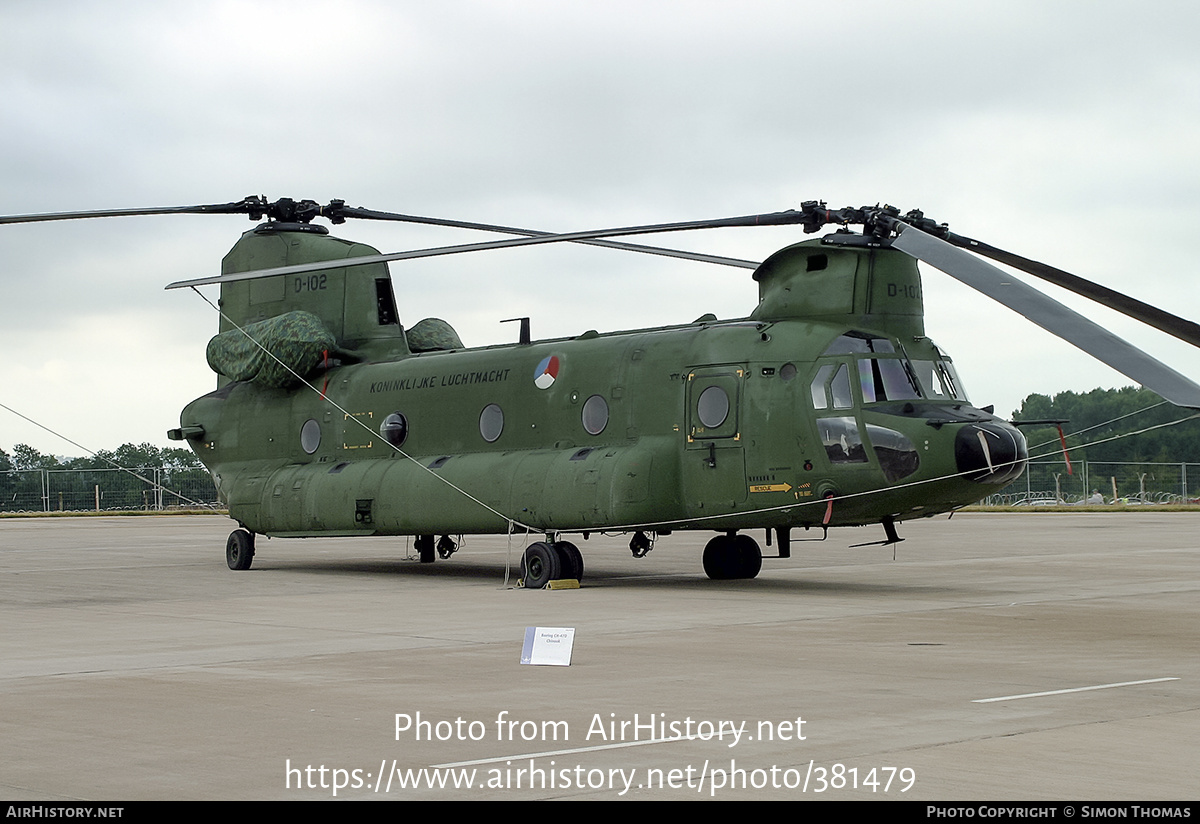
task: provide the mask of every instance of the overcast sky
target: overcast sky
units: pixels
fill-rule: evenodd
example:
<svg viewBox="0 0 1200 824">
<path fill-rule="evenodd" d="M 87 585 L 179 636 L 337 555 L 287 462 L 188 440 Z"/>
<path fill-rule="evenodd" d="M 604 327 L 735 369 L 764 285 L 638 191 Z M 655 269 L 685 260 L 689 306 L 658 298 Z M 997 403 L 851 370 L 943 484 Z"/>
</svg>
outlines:
<svg viewBox="0 0 1200 824">
<path fill-rule="evenodd" d="M 252 194 L 349 203 L 370 208 L 561 231 L 775 211 L 820 198 L 835 207 L 887 202 L 949 222 L 953 230 L 1074 272 L 1192 319 L 1200 319 L 1194 243 L 1200 206 L 1200 7 L 1190 2 L 697 2 L 196 2 L 5 2 L 0 5 L 0 209 L 3 214 L 227 202 Z M 221 257 L 251 223 L 237 216 L 161 216 L 0 227 L 0 293 L 5 365 L 0 402 L 93 449 L 164 439 L 185 403 L 215 387 L 203 350 L 218 323 L 213 310 L 190 291 L 163 292 L 166 282 L 218 273 Z M 747 271 L 583 247 L 539 247 L 391 265 L 403 322 L 443 316 L 470 346 L 511 340 L 516 330 L 499 319 L 529 314 L 536 338 L 685 322 L 707 312 L 732 318 L 750 313 L 757 293 Z M 924 270 L 927 332 L 954 357 L 973 401 L 1009 414 L 1027 394 L 1128 385 L 1130 381 L 934 270 Z M 644 240 L 757 260 L 803 236 L 786 228 L 721 230 Z M 1064 300 L 1194 379 L 1200 379 L 1196 350 L 1080 300 Z M 345 224 L 334 233 L 392 251 L 485 238 L 475 233 L 395 225 Z M 0 449 L 23 441 L 52 454 L 75 456 L 81 451 L 0 409 Z"/>
</svg>

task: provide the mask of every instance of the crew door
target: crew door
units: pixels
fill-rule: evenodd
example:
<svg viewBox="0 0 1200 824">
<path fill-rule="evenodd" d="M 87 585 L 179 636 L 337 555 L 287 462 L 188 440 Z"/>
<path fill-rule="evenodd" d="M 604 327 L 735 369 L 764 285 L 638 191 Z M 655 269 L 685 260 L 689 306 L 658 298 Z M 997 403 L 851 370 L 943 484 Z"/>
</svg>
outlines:
<svg viewBox="0 0 1200 824">
<path fill-rule="evenodd" d="M 682 469 L 685 507 L 690 514 L 701 515 L 725 512 L 747 499 L 744 448 L 741 431 L 742 407 L 746 369 L 744 365 L 696 367 L 688 371 L 686 392 L 684 465 Z"/>
</svg>

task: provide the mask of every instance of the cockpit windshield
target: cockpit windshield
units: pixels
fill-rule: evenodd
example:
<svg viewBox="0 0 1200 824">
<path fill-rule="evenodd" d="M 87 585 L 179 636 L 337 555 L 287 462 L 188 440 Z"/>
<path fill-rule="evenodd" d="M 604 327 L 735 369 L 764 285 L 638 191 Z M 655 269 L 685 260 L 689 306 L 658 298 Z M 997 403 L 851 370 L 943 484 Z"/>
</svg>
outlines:
<svg viewBox="0 0 1200 824">
<path fill-rule="evenodd" d="M 937 346 L 932 346 L 934 356 L 911 359 L 903 346 L 886 339 L 853 332 L 838 337 L 823 353 L 823 357 L 842 355 L 867 355 L 856 358 L 849 371 L 844 363 L 828 363 L 820 366 L 811 385 L 811 393 L 814 409 L 849 408 L 852 404 L 849 394 L 849 379 L 856 371 L 863 404 L 924 399 L 943 401 L 967 402 L 967 397 L 951 362 Z M 876 354 L 884 357 L 870 357 Z"/>
<path fill-rule="evenodd" d="M 900 358 L 860 358 L 857 363 L 864 404 L 883 401 L 910 400 L 920 398 L 921 394 L 915 377 L 909 368 L 907 360 Z"/>
<path fill-rule="evenodd" d="M 916 359 L 911 361 L 912 366 L 923 389 L 926 397 L 939 400 L 952 400 L 970 402 L 952 362 L 938 346 L 932 345 L 935 359 Z"/>
<path fill-rule="evenodd" d="M 957 383 L 948 364 L 927 360 L 914 360 L 912 364 L 918 379 L 927 397 L 940 400 L 961 399 L 958 395 Z"/>
</svg>

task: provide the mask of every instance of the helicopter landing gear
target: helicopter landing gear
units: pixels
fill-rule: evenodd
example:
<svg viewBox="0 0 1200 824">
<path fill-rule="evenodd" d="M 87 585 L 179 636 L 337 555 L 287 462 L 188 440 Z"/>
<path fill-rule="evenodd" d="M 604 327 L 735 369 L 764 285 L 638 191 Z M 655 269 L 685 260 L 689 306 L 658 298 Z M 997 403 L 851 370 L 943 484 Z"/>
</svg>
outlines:
<svg viewBox="0 0 1200 824">
<path fill-rule="evenodd" d="M 645 557 L 652 548 L 654 541 L 645 534 L 645 532 L 638 530 L 631 539 L 629 544 L 632 555 L 636 558 L 640 558 Z"/>
<path fill-rule="evenodd" d="M 582 555 L 574 544 L 564 541 L 538 542 L 527 547 L 522 557 L 521 574 L 525 588 L 538 589 L 546 587 L 551 580 L 566 579 L 582 580 L 584 566 Z"/>
<path fill-rule="evenodd" d="M 436 547 L 437 554 L 444 560 L 448 559 L 458 550 L 458 543 L 447 535 L 443 535 L 437 542 Z"/>
<path fill-rule="evenodd" d="M 530 589 L 542 589 L 551 581 L 561 577 L 561 557 L 550 544 L 543 542 L 536 542 L 526 548 L 522 557 L 521 576 L 524 582 L 524 587 Z"/>
<path fill-rule="evenodd" d="M 418 553 L 420 563 L 433 563 L 435 560 L 435 547 L 433 535 L 418 535 L 414 542 L 414 547 Z"/>
<path fill-rule="evenodd" d="M 748 535 L 728 534 L 715 537 L 706 544 L 703 556 L 704 569 L 709 578 L 714 580 L 747 579 L 756 577 L 762 566 L 762 552 L 756 541 Z"/>
<path fill-rule="evenodd" d="M 581 552 L 575 544 L 565 541 L 557 541 L 552 546 L 559 556 L 561 574 L 563 578 L 573 579 L 581 581 L 583 577 L 584 564 Z"/>
<path fill-rule="evenodd" d="M 226 553 L 227 565 L 232 570 L 244 571 L 250 569 L 254 555 L 254 534 L 244 529 L 239 529 L 232 531 L 227 542 Z"/>
</svg>

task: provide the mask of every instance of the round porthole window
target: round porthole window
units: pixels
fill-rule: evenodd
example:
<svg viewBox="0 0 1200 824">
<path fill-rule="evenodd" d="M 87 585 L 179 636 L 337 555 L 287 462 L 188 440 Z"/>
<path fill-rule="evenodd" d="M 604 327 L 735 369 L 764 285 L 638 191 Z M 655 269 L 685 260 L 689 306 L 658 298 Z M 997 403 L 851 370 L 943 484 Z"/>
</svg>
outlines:
<svg viewBox="0 0 1200 824">
<path fill-rule="evenodd" d="M 714 385 L 707 388 L 700 394 L 697 405 L 697 412 L 700 422 L 707 428 L 712 429 L 720 426 L 727 418 L 730 406 L 728 396 L 724 389 Z"/>
<path fill-rule="evenodd" d="M 604 398 L 599 395 L 591 395 L 582 407 L 582 424 L 586 432 L 592 435 L 598 435 L 605 429 L 609 416 L 608 406 Z"/>
<path fill-rule="evenodd" d="M 300 435 L 301 445 L 304 451 L 309 454 L 313 454 L 319 448 L 321 440 L 321 433 L 320 424 L 314 419 L 309 419 L 303 424 Z"/>
<path fill-rule="evenodd" d="M 399 412 L 394 412 L 386 417 L 380 427 L 380 434 L 388 443 L 395 447 L 400 447 L 406 439 L 408 427 L 406 417 Z"/>
<path fill-rule="evenodd" d="M 493 443 L 499 438 L 503 430 L 504 418 L 502 409 L 496 404 L 489 404 L 481 411 L 479 422 L 480 434 L 486 442 Z"/>
<path fill-rule="evenodd" d="M 783 365 L 780 369 L 779 374 L 782 380 L 786 381 L 790 381 L 796 377 L 798 371 L 796 366 L 790 362 Z"/>
</svg>

